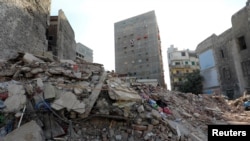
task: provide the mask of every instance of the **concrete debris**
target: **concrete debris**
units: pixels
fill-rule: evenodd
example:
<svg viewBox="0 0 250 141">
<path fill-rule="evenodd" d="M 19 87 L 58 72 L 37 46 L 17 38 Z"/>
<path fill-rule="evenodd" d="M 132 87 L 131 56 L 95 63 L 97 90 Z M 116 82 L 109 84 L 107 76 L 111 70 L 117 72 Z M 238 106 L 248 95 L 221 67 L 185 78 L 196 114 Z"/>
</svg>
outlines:
<svg viewBox="0 0 250 141">
<path fill-rule="evenodd" d="M 32 54 L 28 53 L 25 53 L 23 57 L 23 62 L 27 63 L 28 64 L 35 62 L 39 62 L 40 63 L 44 62 L 44 61 L 36 57 Z"/>
<path fill-rule="evenodd" d="M 136 91 L 130 88 L 126 82 L 124 82 L 117 78 L 112 78 L 114 79 L 107 80 L 107 81 L 109 88 L 109 94 L 110 98 L 114 100 L 131 101 L 136 101 L 141 100 L 141 98 Z"/>
<path fill-rule="evenodd" d="M 65 108 L 68 110 L 66 111 L 71 111 L 71 110 L 77 101 L 78 101 L 75 95 L 71 92 L 66 92 L 61 94 L 59 99 L 55 100 L 52 104 L 51 107 L 57 110 L 61 110 L 61 109 Z"/>
<path fill-rule="evenodd" d="M 44 99 L 48 99 L 55 98 L 56 94 L 54 86 L 48 83 L 46 84 L 45 84 L 44 88 L 45 86 L 44 91 Z"/>
<path fill-rule="evenodd" d="M 14 112 L 19 110 L 22 109 L 25 104 L 27 99 L 26 98 L 24 87 L 22 85 L 10 84 L 8 87 L 8 98 L 4 101 L 4 105 L 6 105 L 6 109 L 5 107 L 4 111 L 9 112 Z"/>
<path fill-rule="evenodd" d="M 21 126 L 21 127 L 14 130 L 5 136 L 4 141 L 11 141 L 15 140 L 22 141 L 44 141 L 45 139 L 43 132 L 41 128 L 36 122 L 32 120 L 32 121 L 29 122 Z"/>
<path fill-rule="evenodd" d="M 245 124 L 250 122 L 250 113 L 244 110 L 243 103 L 249 99 L 247 96 L 242 97 L 235 100 L 227 100 L 225 97 L 217 95 L 207 95 L 203 94 L 197 95 L 166 90 L 157 85 L 153 85 L 144 81 L 137 81 L 137 83 L 128 82 L 126 78 L 118 77 L 114 73 L 106 72 L 101 64 L 91 63 L 79 60 L 65 60 L 55 61 L 25 53 L 19 53 L 19 55 L 9 60 L 0 61 L 0 111 L 0 137 L 6 140 L 46 140 L 101 140 L 105 141 L 112 140 L 121 140 L 138 141 L 151 140 L 162 141 L 167 140 L 174 141 L 178 140 L 185 141 L 195 140 L 200 141 L 207 141 L 207 124 Z"/>
</svg>

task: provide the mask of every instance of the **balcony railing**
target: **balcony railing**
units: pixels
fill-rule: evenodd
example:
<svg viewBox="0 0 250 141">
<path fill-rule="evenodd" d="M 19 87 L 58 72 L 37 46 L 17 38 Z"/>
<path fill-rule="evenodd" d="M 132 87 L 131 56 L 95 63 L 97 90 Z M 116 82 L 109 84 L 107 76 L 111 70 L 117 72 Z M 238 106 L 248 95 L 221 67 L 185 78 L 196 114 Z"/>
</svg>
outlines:
<svg viewBox="0 0 250 141">
<path fill-rule="evenodd" d="M 192 66 L 193 65 L 169 65 L 170 68 L 191 68 Z M 195 66 L 193 66 L 193 67 L 194 67 Z"/>
</svg>

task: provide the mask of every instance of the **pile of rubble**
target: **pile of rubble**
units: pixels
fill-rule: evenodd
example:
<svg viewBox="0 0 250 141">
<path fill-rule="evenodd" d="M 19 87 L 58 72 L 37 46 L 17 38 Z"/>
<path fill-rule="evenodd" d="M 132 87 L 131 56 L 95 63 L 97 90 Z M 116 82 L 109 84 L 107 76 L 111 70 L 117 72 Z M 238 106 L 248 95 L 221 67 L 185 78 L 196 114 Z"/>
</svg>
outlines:
<svg viewBox="0 0 250 141">
<path fill-rule="evenodd" d="M 4 140 L 29 140 L 40 141 L 44 140 L 99 141 L 111 141 L 115 140 L 142 141 L 146 140 L 159 141 L 167 140 L 198 141 L 202 141 L 207 140 L 207 124 L 231 124 L 227 121 L 233 121 L 237 119 L 235 115 L 240 115 L 235 111 L 233 111 L 231 107 L 223 97 L 212 95 L 196 95 L 165 90 L 159 86 L 155 86 L 138 83 L 127 83 L 126 79 L 116 77 L 113 73 L 106 72 L 101 64 L 89 63 L 78 60 L 64 60 L 56 61 L 26 53 L 21 53 L 13 59 L 0 61 L 0 110 L 0 137 Z M 246 116 L 240 121 L 250 121 Z"/>
</svg>

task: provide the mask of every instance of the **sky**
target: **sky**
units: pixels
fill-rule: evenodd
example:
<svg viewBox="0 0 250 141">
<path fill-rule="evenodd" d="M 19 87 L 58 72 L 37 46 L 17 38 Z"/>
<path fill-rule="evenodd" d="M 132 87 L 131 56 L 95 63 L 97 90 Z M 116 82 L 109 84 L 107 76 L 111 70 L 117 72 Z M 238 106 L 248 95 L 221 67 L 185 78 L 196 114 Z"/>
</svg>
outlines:
<svg viewBox="0 0 250 141">
<path fill-rule="evenodd" d="M 180 50 L 186 49 L 195 50 L 198 44 L 213 34 L 219 35 L 231 27 L 231 16 L 244 7 L 247 1 L 248 0 L 51 0 L 51 15 L 53 16 L 58 15 L 59 9 L 62 9 L 74 31 L 75 35 L 75 39 L 77 43 L 79 42 L 93 50 L 93 57 L 94 63 L 98 63 L 103 64 L 105 70 L 115 70 L 114 35 L 114 23 L 154 10 L 156 15 L 158 25 L 160 33 L 165 79 L 168 89 L 170 89 L 169 70 L 167 56 L 167 48 L 173 45 Z"/>
</svg>

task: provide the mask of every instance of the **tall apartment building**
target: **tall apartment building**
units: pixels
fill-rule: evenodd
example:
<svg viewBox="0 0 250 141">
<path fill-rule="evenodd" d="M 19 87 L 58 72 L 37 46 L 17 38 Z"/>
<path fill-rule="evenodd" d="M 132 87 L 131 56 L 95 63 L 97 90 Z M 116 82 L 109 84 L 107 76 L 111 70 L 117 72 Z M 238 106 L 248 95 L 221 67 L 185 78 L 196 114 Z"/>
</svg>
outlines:
<svg viewBox="0 0 250 141">
<path fill-rule="evenodd" d="M 184 81 L 186 73 L 190 73 L 194 71 L 199 69 L 199 59 L 198 59 L 196 54 L 195 51 L 187 50 L 180 50 L 172 45 L 168 48 L 167 52 L 169 68 L 170 80 L 171 84 L 171 90 L 179 90 L 180 84 Z"/>
<path fill-rule="evenodd" d="M 114 23 L 115 37 L 115 71 L 119 74 L 126 74 L 130 76 L 136 77 L 138 79 L 157 79 L 160 85 L 166 87 L 164 78 L 164 74 L 162 56 L 161 45 L 160 34 L 157 23 L 156 16 L 154 11 L 149 11 L 149 12 L 136 16 Z"/>
<path fill-rule="evenodd" d="M 86 61 L 89 62 L 93 63 L 93 50 L 84 45 L 80 43 L 77 43 L 76 46 L 76 58 L 78 58 Z"/>
</svg>

